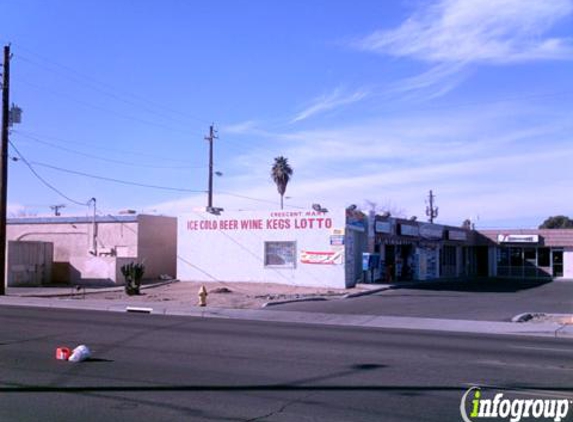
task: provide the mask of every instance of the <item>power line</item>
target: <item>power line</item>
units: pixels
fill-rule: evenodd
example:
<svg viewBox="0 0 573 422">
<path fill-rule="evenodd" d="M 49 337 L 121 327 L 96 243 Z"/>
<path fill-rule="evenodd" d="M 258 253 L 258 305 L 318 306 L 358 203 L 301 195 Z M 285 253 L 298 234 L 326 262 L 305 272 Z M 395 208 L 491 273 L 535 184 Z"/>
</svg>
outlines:
<svg viewBox="0 0 573 422">
<path fill-rule="evenodd" d="M 189 161 L 187 160 L 182 160 L 170 157 L 166 157 L 153 154 L 146 154 L 141 152 L 105 147 L 98 145 L 90 143 L 66 140 L 62 138 L 39 134 L 33 132 L 18 130 L 12 130 L 12 132 L 26 137 L 30 137 L 33 139 L 38 139 L 38 137 L 44 139 L 48 139 L 56 141 L 60 143 L 72 144 L 77 145 L 82 145 L 94 149 L 96 149 L 108 152 L 115 152 L 152 158 L 167 161 L 186 163 Z"/>
<path fill-rule="evenodd" d="M 219 193 L 230 196 L 249 200 L 257 202 L 266 203 L 272 204 L 276 206 L 277 205 L 276 201 L 267 200 L 243 195 L 237 194 L 232 193 L 223 191 L 219 191 Z M 293 208 L 298 209 L 308 209 L 308 207 L 297 206 L 293 205 L 285 204 L 285 207 Z"/>
<path fill-rule="evenodd" d="M 26 165 L 35 177 L 41 181 L 44 185 L 72 203 L 83 206 L 89 206 L 89 201 L 85 203 L 80 202 L 73 199 L 66 195 L 54 186 L 48 182 L 41 176 L 40 176 L 29 162 L 25 158 L 11 141 L 9 141 L 10 146 L 15 150 L 18 155 L 20 160 Z"/>
<path fill-rule="evenodd" d="M 153 185 L 136 182 L 128 181 L 90 174 L 63 168 L 39 162 L 32 162 L 31 164 L 48 168 L 58 171 L 82 176 L 110 182 L 136 186 L 171 191 L 195 193 L 207 193 L 207 191 L 173 187 Z M 276 202 L 228 192 L 220 191 L 221 194 L 263 203 L 268 203 L 276 205 Z M 292 205 L 286 205 L 291 208 L 306 209 L 307 207 L 296 206 Z"/>
<path fill-rule="evenodd" d="M 16 151 L 19 157 L 42 182 L 73 203 L 80 205 L 87 205 L 87 204 L 72 200 L 43 179 L 35 170 L 32 165 L 39 166 L 62 172 L 105 181 L 110 182 L 141 187 L 180 192 L 199 193 L 207 193 L 207 191 L 173 187 L 154 185 L 112 178 L 103 176 L 95 175 L 63 168 L 40 162 L 28 162 L 16 148 L 12 142 L 10 144 Z M 248 200 L 256 202 L 265 203 L 276 205 L 277 202 L 223 191 L 219 193 L 229 196 Z M 303 209 L 308 208 L 306 207 L 291 205 L 285 205 L 290 208 Z"/>
<path fill-rule="evenodd" d="M 102 161 L 136 167 L 146 168 L 153 169 L 199 169 L 206 168 L 206 166 L 159 166 L 148 164 L 142 164 L 112 159 L 91 154 L 86 153 L 72 149 L 56 145 L 52 143 L 45 141 L 33 136 L 27 135 L 21 132 L 17 132 L 19 135 L 38 143 L 57 149 L 70 153 Z"/>
<path fill-rule="evenodd" d="M 198 193 L 206 193 L 206 191 L 164 186 L 140 183 L 138 182 L 129 181 L 91 174 L 63 168 L 40 162 L 31 162 L 30 164 L 47 168 L 58 171 L 81 176 L 105 181 L 122 184 L 134 186 L 164 190 L 181 192 Z M 14 145 L 11 143 L 12 147 Z"/>
<path fill-rule="evenodd" d="M 119 92 L 139 102 L 148 104 L 156 109 L 161 109 L 172 113 L 176 113 L 187 119 L 192 119 L 202 123 L 209 123 L 209 120 L 192 114 L 181 112 L 170 107 L 151 101 L 146 98 L 124 90 L 120 90 L 113 86 L 98 80 L 92 77 L 82 73 L 70 67 L 56 62 L 50 59 L 46 58 L 17 43 L 18 48 L 27 52 L 40 60 L 53 66 L 63 70 L 69 74 L 74 75 L 74 78 L 58 72 L 52 68 L 34 61 L 19 54 L 16 57 L 34 65 L 42 67 L 62 76 L 88 87 L 94 90 L 123 102 L 150 110 L 150 108 L 137 103 L 131 100 L 128 100 L 117 94 Z M 103 87 L 103 90 L 97 87 Z"/>
<path fill-rule="evenodd" d="M 102 106 L 78 99 L 65 93 L 34 83 L 19 77 L 19 81 L 34 88 L 43 90 L 50 94 L 59 98 L 63 97 L 80 105 L 120 117 L 120 118 L 133 121 L 151 126 L 169 130 L 175 132 L 186 134 L 193 134 L 192 131 L 179 129 L 174 127 L 153 121 L 148 120 L 115 111 Z M 194 135 L 198 136 L 196 132 Z"/>
</svg>

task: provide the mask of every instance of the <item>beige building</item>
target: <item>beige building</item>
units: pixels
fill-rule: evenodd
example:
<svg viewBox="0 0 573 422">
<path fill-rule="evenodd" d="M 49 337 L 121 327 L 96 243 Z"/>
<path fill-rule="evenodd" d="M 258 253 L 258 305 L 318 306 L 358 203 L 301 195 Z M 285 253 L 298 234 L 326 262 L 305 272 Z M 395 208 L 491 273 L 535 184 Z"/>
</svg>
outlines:
<svg viewBox="0 0 573 422">
<path fill-rule="evenodd" d="M 122 283 L 121 266 L 132 261 L 143 262 L 146 269 L 144 279 L 154 279 L 163 275 L 176 276 L 177 245 L 177 219 L 173 217 L 142 215 L 113 216 L 77 217 L 20 218 L 9 219 L 7 224 L 8 258 L 7 272 L 9 285 L 37 285 L 59 283 L 84 284 L 91 283 Z"/>
</svg>

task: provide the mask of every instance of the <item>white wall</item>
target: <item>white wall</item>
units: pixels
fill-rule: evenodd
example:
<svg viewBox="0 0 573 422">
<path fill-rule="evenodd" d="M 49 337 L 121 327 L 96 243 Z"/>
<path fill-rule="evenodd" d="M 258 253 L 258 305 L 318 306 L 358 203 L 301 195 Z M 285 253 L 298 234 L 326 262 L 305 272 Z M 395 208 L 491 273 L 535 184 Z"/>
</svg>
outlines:
<svg viewBox="0 0 573 422">
<path fill-rule="evenodd" d="M 573 248 L 571 249 L 565 249 L 564 252 L 564 278 L 571 279 L 573 279 Z"/>
<path fill-rule="evenodd" d="M 271 282 L 285 284 L 345 288 L 344 245 L 331 245 L 331 240 L 340 239 L 337 233 L 344 232 L 346 220 L 344 211 L 337 212 L 319 213 L 312 211 L 261 211 L 257 212 L 224 212 L 219 217 L 202 211 L 178 216 L 178 257 L 177 276 L 180 280 L 207 281 L 226 281 Z M 264 256 L 264 245 L 266 241 L 296 241 L 296 262 L 294 268 L 265 267 Z M 342 258 L 334 264 L 302 263 L 303 252 L 340 252 Z"/>
</svg>

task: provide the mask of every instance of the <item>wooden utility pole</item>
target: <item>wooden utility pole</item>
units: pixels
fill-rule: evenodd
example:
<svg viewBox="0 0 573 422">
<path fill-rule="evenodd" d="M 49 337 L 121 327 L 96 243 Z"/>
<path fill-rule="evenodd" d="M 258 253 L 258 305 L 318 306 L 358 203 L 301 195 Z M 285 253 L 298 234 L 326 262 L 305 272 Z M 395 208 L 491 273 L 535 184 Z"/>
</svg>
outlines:
<svg viewBox="0 0 573 422">
<path fill-rule="evenodd" d="M 0 161 L 0 295 L 5 295 L 6 289 L 6 248 L 7 198 L 8 176 L 8 133 L 10 121 L 9 118 L 10 111 L 9 106 L 9 92 L 10 70 L 10 45 L 4 47 L 3 77 L 2 88 L 2 126 L 1 130 Z"/>
<path fill-rule="evenodd" d="M 426 214 L 429 218 L 429 223 L 433 223 L 435 218 L 438 216 L 438 207 L 434 207 L 434 199 L 435 197 L 431 189 L 429 192 L 429 203 L 427 207 L 426 208 Z"/>
<path fill-rule="evenodd" d="M 213 210 L 213 140 L 217 138 L 215 135 L 214 125 L 212 124 L 210 127 L 209 135 L 204 138 L 209 142 L 209 165 L 208 188 L 208 198 L 207 211 L 210 212 Z"/>
</svg>

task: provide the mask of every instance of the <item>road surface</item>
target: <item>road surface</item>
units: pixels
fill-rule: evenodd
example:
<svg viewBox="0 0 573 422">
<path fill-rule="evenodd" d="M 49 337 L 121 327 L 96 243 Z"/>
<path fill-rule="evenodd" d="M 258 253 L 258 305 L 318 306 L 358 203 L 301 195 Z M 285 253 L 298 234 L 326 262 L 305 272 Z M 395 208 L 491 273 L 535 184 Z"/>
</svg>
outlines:
<svg viewBox="0 0 573 422">
<path fill-rule="evenodd" d="M 528 389 L 517 394 L 573 398 L 573 340 L 501 336 L 456 335 L 439 332 L 404 331 L 277 323 L 84 311 L 11 307 L 0 307 L 0 421 L 7 421 L 251 421 L 377 421 L 460 421 L 459 405 L 462 395 L 471 385 L 494 386 L 498 389 Z M 93 360 L 76 364 L 54 360 L 56 346 L 73 346 L 87 344 L 93 351 Z M 567 420 L 573 420 L 572 409 Z"/>
</svg>

